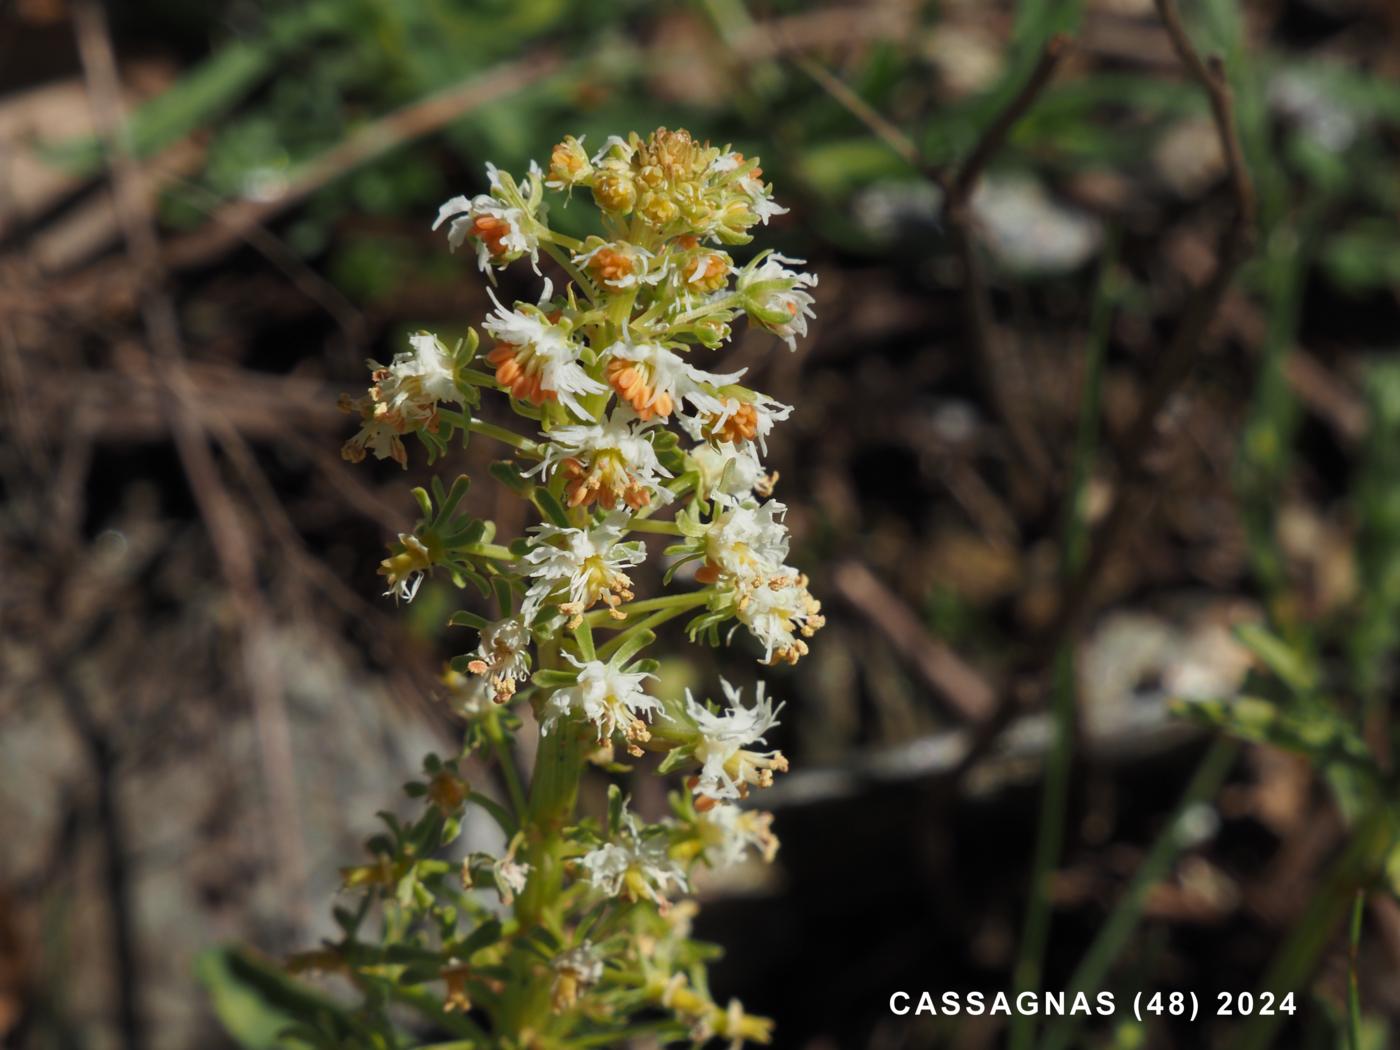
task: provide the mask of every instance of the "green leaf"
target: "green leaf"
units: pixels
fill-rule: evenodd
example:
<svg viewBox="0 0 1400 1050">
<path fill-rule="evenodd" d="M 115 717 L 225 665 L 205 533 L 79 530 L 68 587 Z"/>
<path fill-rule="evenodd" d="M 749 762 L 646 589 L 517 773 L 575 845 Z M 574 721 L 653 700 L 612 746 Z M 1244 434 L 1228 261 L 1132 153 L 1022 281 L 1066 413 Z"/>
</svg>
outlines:
<svg viewBox="0 0 1400 1050">
<path fill-rule="evenodd" d="M 1316 687 L 1317 678 L 1315 669 L 1308 660 L 1293 647 L 1257 623 L 1237 624 L 1234 632 L 1238 640 L 1257 657 L 1294 692 L 1301 696 L 1310 695 Z"/>
<path fill-rule="evenodd" d="M 415 487 L 411 490 L 414 498 L 419 506 L 423 519 L 429 520 L 433 519 L 432 501 L 427 491 L 421 487 Z"/>
<path fill-rule="evenodd" d="M 283 1033 L 299 1019 L 321 1012 L 331 1019 L 331 1025 L 348 1033 L 351 1029 L 340 1007 L 270 964 L 261 962 L 242 949 L 229 947 L 211 949 L 198 956 L 194 965 L 195 975 L 208 994 L 215 1014 L 230 1037 L 246 1050 L 272 1050 L 290 1045 Z M 303 1038 L 301 1044 L 317 1045 Z"/>
<path fill-rule="evenodd" d="M 619 668 L 625 666 L 629 659 L 640 651 L 653 643 L 656 639 L 656 635 L 651 630 L 643 630 L 626 637 L 609 659 L 610 666 Z"/>
<path fill-rule="evenodd" d="M 459 475 L 454 481 L 450 490 L 444 495 L 438 494 L 439 511 L 436 524 L 443 524 L 448 521 L 470 488 L 470 479 L 465 475 Z M 435 492 L 441 492 L 442 486 L 440 479 L 434 477 Z"/>
<path fill-rule="evenodd" d="M 513 491 L 522 496 L 527 496 L 535 486 L 529 479 L 525 478 L 518 468 L 513 462 L 503 460 L 491 463 L 488 469 L 492 476 Z"/>
<path fill-rule="evenodd" d="M 543 487 L 536 487 L 531 495 L 532 500 L 543 516 L 557 526 L 567 529 L 571 524 L 565 509 L 555 496 Z"/>
<path fill-rule="evenodd" d="M 578 673 L 552 669 L 542 669 L 534 673 L 531 680 L 533 684 L 546 689 L 553 689 L 571 686 L 578 682 Z"/>
<path fill-rule="evenodd" d="M 488 621 L 477 613 L 466 610 L 458 610 L 451 615 L 447 622 L 449 626 L 471 628 L 479 631 L 488 626 Z"/>
</svg>

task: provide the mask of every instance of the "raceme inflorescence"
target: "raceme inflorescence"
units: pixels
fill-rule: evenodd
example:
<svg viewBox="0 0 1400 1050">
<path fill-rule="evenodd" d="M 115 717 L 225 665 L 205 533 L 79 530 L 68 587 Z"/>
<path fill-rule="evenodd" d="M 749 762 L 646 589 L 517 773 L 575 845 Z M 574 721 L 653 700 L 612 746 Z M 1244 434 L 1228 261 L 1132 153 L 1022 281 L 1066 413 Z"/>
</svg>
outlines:
<svg viewBox="0 0 1400 1050">
<path fill-rule="evenodd" d="M 781 212 L 755 160 L 663 128 L 647 136 L 611 137 L 594 153 L 570 135 L 520 181 L 488 164 L 489 192 L 444 203 L 436 221 L 453 249 L 469 249 L 487 277 L 517 261 L 534 269 L 541 290 L 534 301 L 501 302 L 482 323 L 489 350 L 474 332 L 451 346 L 430 333 L 415 334 L 387 366 L 370 361 L 374 384 L 362 398 L 341 402 L 362 424 L 342 454 L 408 462 L 407 438 L 415 436 L 433 463 L 456 441 L 492 439 L 508 454 L 490 468 L 494 477 L 531 504 L 539 523 L 505 545 L 492 524 L 462 512 L 468 479 L 413 490 L 424 515 L 412 533 L 401 534 L 380 568 L 392 597 L 410 601 L 433 572 L 477 590 L 498 618 L 458 611 L 450 622 L 476 630 L 478 646 L 446 668 L 443 689 L 467 726 L 464 752 L 452 761 L 429 756 L 423 781 L 407 786 L 424 808 L 411 825 L 385 814 L 388 830 L 370 841 L 371 861 L 345 872 L 358 904 L 335 911 L 344 938 L 296 959 L 298 967 L 348 974 L 366 998 L 354 1013 L 325 1009 L 295 1030 L 312 1045 L 401 1046 L 401 1007 L 415 1007 L 466 1047 L 547 1048 L 616 1046 L 643 1035 L 658 1041 L 769 1042 L 770 1022 L 710 997 L 704 965 L 717 951 L 688 935 L 695 904 L 685 898 L 697 870 L 775 856 L 772 817 L 745 802 L 789 766 L 764 740 L 781 712 L 760 682 L 749 689 L 720 680 L 713 698 L 665 694 L 648 650 L 661 623 L 684 616 L 689 639 L 716 645 L 746 632 L 764 664 L 796 663 L 823 619 L 804 575 L 789 565 L 785 507 L 771 496 L 778 476 L 763 465 L 769 434 L 793 409 L 743 384 L 744 370 L 722 371 L 714 361 L 742 316 L 793 348 L 807 329 L 816 277 L 795 268 L 802 262 L 765 250 L 741 266 L 727 251 Z M 680 774 L 667 818 L 646 822 L 614 784 L 605 815 L 576 816 L 580 779 L 590 764 L 616 774 L 650 753 L 658 775 Z M 500 826 L 502 848 L 448 861 L 468 806 L 476 804 Z M 580 239 L 549 226 L 547 203 L 581 205 L 587 195 L 597 207 L 596 233 Z M 634 582 L 651 534 L 667 538 L 662 592 L 645 595 Z M 509 799 L 501 803 L 467 783 L 466 763 L 474 753 L 497 765 Z M 525 425 L 521 431 L 486 422 L 476 414 L 488 393 L 502 394 Z M 542 275 L 548 259 L 567 276 L 561 288 Z M 521 751 L 535 756 L 528 780 L 515 765 Z"/>
</svg>

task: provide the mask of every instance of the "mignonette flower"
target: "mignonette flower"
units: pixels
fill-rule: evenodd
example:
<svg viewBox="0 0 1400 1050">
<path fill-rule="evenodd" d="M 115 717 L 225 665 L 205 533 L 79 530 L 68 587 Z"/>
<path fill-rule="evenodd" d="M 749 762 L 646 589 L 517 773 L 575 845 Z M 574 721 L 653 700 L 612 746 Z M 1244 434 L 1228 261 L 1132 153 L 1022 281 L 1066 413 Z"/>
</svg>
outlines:
<svg viewBox="0 0 1400 1050">
<path fill-rule="evenodd" d="M 788 209 L 777 204 L 772 198 L 771 187 L 762 181 L 762 169 L 754 162 L 746 161 L 740 152 L 724 152 L 712 162 L 712 170 L 720 174 L 732 173 L 734 184 L 747 195 L 749 205 L 757 222 L 767 225 L 770 218 L 787 213 Z"/>
<path fill-rule="evenodd" d="M 742 400 L 735 397 L 720 398 L 714 410 L 698 417 L 686 418 L 681 421 L 683 427 L 695 441 L 726 442 L 733 444 L 756 443 L 763 453 L 767 454 L 766 439 L 777 422 L 785 421 L 792 414 L 792 407 L 760 394 L 754 394 Z"/>
<path fill-rule="evenodd" d="M 702 854 L 707 864 L 717 868 L 733 866 L 743 861 L 751 849 L 766 863 L 772 863 L 781 844 L 772 830 L 773 814 L 765 811 L 746 809 L 732 802 L 712 806 L 697 814 L 696 825 L 701 844 Z"/>
<path fill-rule="evenodd" d="M 618 841 L 606 843 L 584 855 L 579 862 L 589 883 L 608 897 L 622 896 L 631 901 L 648 900 L 664 911 L 670 907 L 668 892 L 685 892 L 689 885 L 684 871 L 669 855 L 664 835 L 643 836 L 633 815 L 625 814 Z"/>
<path fill-rule="evenodd" d="M 590 940 L 584 940 L 579 944 L 556 955 L 551 964 L 554 974 L 551 990 L 551 1007 L 557 1014 L 574 1006 L 581 994 L 596 984 L 602 978 L 604 966 L 598 951 Z"/>
<path fill-rule="evenodd" d="M 607 379 L 621 399 L 628 403 L 642 420 L 668 417 L 682 400 L 689 401 L 700 412 L 716 413 L 722 410 L 722 403 L 716 393 L 717 387 L 736 382 L 744 373 L 711 374 L 694 367 L 678 354 L 660 344 L 618 342 L 607 349 Z"/>
<path fill-rule="evenodd" d="M 743 269 L 738 278 L 736 289 L 751 321 L 779 336 L 788 344 L 789 350 L 795 351 L 797 337 L 806 337 L 809 319 L 815 316 L 812 306 L 814 299 L 806 289 L 817 286 L 817 276 L 788 269 L 783 263 L 801 265 L 803 260 L 791 259 L 774 252 L 762 255 Z"/>
<path fill-rule="evenodd" d="M 464 719 L 466 751 L 490 751 L 510 804 L 473 790 L 452 762 L 428 759 L 429 783 L 409 786 L 427 804 L 412 826 L 387 816 L 391 832 L 370 839 L 371 863 L 347 870 L 346 886 L 396 902 L 411 932 L 453 913 L 477 927 L 461 930 L 468 950 L 414 948 L 413 965 L 441 980 L 423 1004 L 441 1012 L 472 1011 L 491 1046 L 529 1031 L 595 1044 L 660 1009 L 674 1032 L 741 1045 L 770 1042 L 771 1022 L 712 999 L 691 932 L 696 902 L 681 900 L 695 867 L 774 859 L 773 815 L 740 805 L 756 787 L 768 787 L 788 761 L 766 741 L 781 712 L 760 683 L 750 704 L 725 680 L 720 704 L 654 694 L 653 626 L 686 615 L 690 637 L 715 640 L 746 627 L 770 664 L 797 661 L 823 620 L 804 576 L 791 567 L 784 505 L 770 498 L 778 474 L 766 471 L 767 438 L 794 409 L 740 383 L 747 371 L 713 372 L 715 357 L 744 315 L 794 348 L 813 316 L 815 277 L 771 250 L 740 266 L 729 251 L 781 213 L 756 159 L 662 127 L 648 135 L 610 136 L 590 157 L 581 138 L 567 136 L 520 180 L 488 164 L 489 191 L 447 201 L 436 216 L 452 250 L 468 245 L 491 283 L 498 269 L 548 253 L 570 277 L 557 297 L 549 280 L 531 302 L 496 299 L 481 326 L 491 341 L 478 365 L 476 332 L 452 349 L 424 332 L 386 366 L 370 361 L 374 386 L 357 400 L 343 399 L 361 425 L 342 453 L 357 462 L 372 454 L 406 465 L 405 436 L 416 433 L 434 460 L 469 442 L 495 442 L 493 473 L 544 517 L 520 538 L 497 540 L 495 524 L 473 516 L 466 477 L 413 490 L 423 520 L 393 546 L 379 568 L 396 600 L 413 600 L 425 575 L 440 566 L 459 589 L 473 585 L 501 611 L 488 623 L 475 608 L 453 618 L 482 624 L 475 650 L 450 662 L 441 677 L 446 699 Z M 690 770 L 683 787 L 669 796 L 674 817 L 649 824 L 630 812 L 614 784 L 604 838 L 575 812 L 580 776 L 589 761 L 608 769 L 617 748 L 663 755 L 659 771 Z M 507 915 L 495 929 L 481 906 L 464 911 L 444 894 L 442 853 L 460 834 L 469 800 L 495 819 L 509 839 L 508 849 L 468 854 L 459 867 L 462 886 L 493 886 Z M 696 566 L 697 590 L 634 599 L 631 570 L 645 560 L 644 532 L 677 537 L 665 552 Z M 570 197 L 586 188 L 600 210 L 595 233 L 582 238 L 548 226 L 547 191 Z M 532 423 L 512 431 L 477 408 L 493 389 L 509 394 L 509 408 Z M 532 776 L 520 777 L 514 736 L 538 725 Z M 365 925 L 384 946 L 402 940 L 389 925 Z M 519 996 L 501 995 L 505 973 L 522 983 Z M 527 680 L 529 703 L 503 709 Z"/>
<path fill-rule="evenodd" d="M 482 325 L 498 344 L 485 358 L 496 370 L 496 380 L 517 400 L 537 405 L 557 400 L 582 420 L 595 418 L 578 401 L 579 396 L 604 393 L 607 388 L 591 376 L 580 362 L 582 347 L 575 343 L 565 327 L 549 319 L 540 307 L 518 303 L 509 311 L 497 301 L 495 312 Z M 541 302 L 548 302 L 551 290 L 547 283 Z"/>
<path fill-rule="evenodd" d="M 517 681 L 522 681 L 529 677 L 528 649 L 531 635 L 521 618 L 511 617 L 490 624 L 481 630 L 477 657 L 468 663 L 468 669 L 472 674 L 480 676 L 487 682 L 496 703 L 505 703 L 515 694 Z"/>
<path fill-rule="evenodd" d="M 502 904 L 508 906 L 513 903 L 515 897 L 524 891 L 532 865 L 514 860 L 515 842 L 504 857 L 494 863 L 492 871 L 498 894 Z"/>
<path fill-rule="evenodd" d="M 619 291 L 645 284 L 657 284 L 666 278 L 666 268 L 658 263 L 652 253 L 635 245 L 619 241 L 607 242 L 597 237 L 590 237 L 584 246 L 586 250 L 573 256 L 573 262 L 586 270 L 606 289 Z"/>
<path fill-rule="evenodd" d="M 696 579 L 703 583 L 713 583 L 726 576 L 733 581 L 750 581 L 769 577 L 782 566 L 787 556 L 789 544 L 788 530 L 782 521 L 787 507 L 779 501 L 770 500 L 760 505 L 744 504 L 727 507 L 710 525 L 704 537 L 703 548 L 706 562 L 696 574 Z"/>
<path fill-rule="evenodd" d="M 688 453 L 691 465 L 699 472 L 699 492 L 703 498 L 714 500 L 725 505 L 733 505 L 748 499 L 756 492 L 762 496 L 770 496 L 777 481 L 777 473 L 768 473 L 759 459 L 757 451 L 751 442 L 736 446 L 727 442 L 699 444 Z"/>
<path fill-rule="evenodd" d="M 804 639 L 811 638 L 826 621 L 820 614 L 821 604 L 810 593 L 806 576 L 784 566 L 779 572 L 758 582 L 741 586 L 736 605 L 736 617 L 765 648 L 764 662 L 771 665 L 783 662 L 794 664 L 809 650 Z"/>
<path fill-rule="evenodd" d="M 406 467 L 407 455 L 401 437 L 419 430 L 434 432 L 438 429 L 438 404 L 444 401 L 460 401 L 452 355 L 435 335 L 418 333 L 410 337 L 410 350 L 396 355 L 387 367 L 372 360 L 368 362 L 375 385 L 358 400 L 343 396 L 340 400 L 341 411 L 359 413 L 362 423 L 360 431 L 342 446 L 342 456 L 348 461 L 361 462 L 369 450 L 379 459 L 391 459 Z"/>
<path fill-rule="evenodd" d="M 627 672 L 597 660 L 582 662 L 565 652 L 565 657 L 579 669 L 576 684 L 556 690 L 549 699 L 541 727 L 541 732 L 547 734 L 561 721 L 571 717 L 583 718 L 596 728 L 600 745 L 610 740 L 616 732 L 621 732 L 631 753 L 641 755 L 639 744 L 650 739 L 650 733 L 642 716 L 649 717 L 663 705 L 643 690 L 643 683 L 656 676 L 645 672 Z"/>
<path fill-rule="evenodd" d="M 542 463 L 528 473 L 541 472 L 548 477 L 561 470 L 567 478 L 565 493 L 570 507 L 598 504 L 611 511 L 621 503 L 635 510 L 649 505 L 653 498 L 666 503 L 671 497 L 660 480 L 673 477 L 659 462 L 647 429 L 625 408 L 620 408 L 602 423 L 560 427 L 540 436 L 548 441 Z"/>
<path fill-rule="evenodd" d="M 534 543 L 525 557 L 531 583 L 522 606 L 522 613 L 527 621 L 533 621 L 542 605 L 552 597 L 565 597 L 558 607 L 568 616 L 575 618 L 600 601 L 616 613 L 616 606 L 632 598 L 631 581 L 623 570 L 645 560 L 645 547 L 638 542 L 620 542 L 626 530 L 627 514 L 618 510 L 588 529 L 566 528 L 550 524 L 533 526 Z"/>
<path fill-rule="evenodd" d="M 452 711 L 460 717 L 470 720 L 479 718 L 495 706 L 495 697 L 489 681 L 479 676 L 464 674 L 453 669 L 450 664 L 444 670 L 439 680 L 445 688 L 447 702 Z"/>
<path fill-rule="evenodd" d="M 381 561 L 378 572 L 385 577 L 390 588 L 384 592 L 386 597 L 392 596 L 397 601 L 412 602 L 417 593 L 423 578 L 434 563 L 432 552 L 416 535 L 400 533 L 398 537 L 398 551 Z"/>
<path fill-rule="evenodd" d="M 548 177 L 545 184 L 549 188 L 559 190 L 570 190 L 577 185 L 587 185 L 592 178 L 594 169 L 583 147 L 583 138 L 569 135 L 552 150 Z"/>
<path fill-rule="evenodd" d="M 542 227 L 536 216 L 543 194 L 543 173 L 532 162 L 524 192 L 511 176 L 488 163 L 487 170 L 491 192 L 473 197 L 456 196 L 442 205 L 432 228 L 436 230 L 449 219 L 448 238 L 450 248 L 455 251 L 469 237 L 476 242 L 480 270 L 488 273 L 492 266 L 502 267 L 528 254 L 537 274 L 539 247 Z"/>
<path fill-rule="evenodd" d="M 749 751 L 749 745 L 765 742 L 765 734 L 778 724 L 777 711 L 765 695 L 765 683 L 758 683 L 754 706 L 748 707 L 742 703 L 741 691 L 721 678 L 721 686 L 729 706 L 717 713 L 696 701 L 687 689 L 685 711 L 697 734 L 690 747 L 702 768 L 691 784 L 700 810 L 718 802 L 746 797 L 750 786 L 771 787 L 774 772 L 785 772 L 789 766 L 781 751 Z"/>
</svg>

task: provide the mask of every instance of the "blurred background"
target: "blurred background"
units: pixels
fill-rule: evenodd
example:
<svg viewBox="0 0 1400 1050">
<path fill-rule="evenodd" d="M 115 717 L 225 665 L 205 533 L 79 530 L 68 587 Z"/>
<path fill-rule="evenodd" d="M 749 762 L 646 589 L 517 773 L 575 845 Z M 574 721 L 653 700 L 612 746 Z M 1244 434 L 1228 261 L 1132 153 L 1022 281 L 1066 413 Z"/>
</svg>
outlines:
<svg viewBox="0 0 1400 1050">
<path fill-rule="evenodd" d="M 268 964 L 326 934 L 339 873 L 428 751 L 450 752 L 458 733 L 436 683 L 444 661 L 476 641 L 445 619 L 476 596 L 433 578 L 409 607 L 379 597 L 382 549 L 415 515 L 407 487 L 431 476 L 417 447 L 408 470 L 338 458 L 354 423 L 335 406 L 418 328 L 458 335 L 489 307 L 475 264 L 428 229 L 441 200 L 483 190 L 486 160 L 517 171 L 567 133 L 603 137 L 667 124 L 759 156 L 787 213 L 758 239 L 818 271 L 817 322 L 793 355 L 766 333 L 741 331 L 723 364 L 798 410 L 769 445 L 802 565 L 830 620 L 804 661 L 766 675 L 786 710 L 777 736 L 794 769 L 764 796 L 785 846 L 775 868 L 706 883 L 699 932 L 727 947 L 714 988 L 778 1019 L 778 1046 L 810 1049 L 1004 1046 L 1006 1019 L 892 1017 L 892 991 L 1010 989 L 1023 962 L 1037 841 L 1046 874 L 1043 983 L 1064 988 L 1095 945 L 1095 989 L 1253 990 L 1311 902 L 1348 835 L 1343 817 L 1309 764 L 1270 747 L 1224 745 L 1170 713 L 1170 698 L 1231 696 L 1252 665 L 1236 629 L 1265 621 L 1328 667 L 1342 704 L 1365 698 L 1383 736 L 1400 591 L 1400 228 L 1400 5 L 1391 0 L 1182 0 L 1187 30 L 1228 68 L 1258 216 L 1250 255 L 1189 346 L 1191 369 L 1165 390 L 1157 369 L 1236 221 L 1224 153 L 1201 86 L 1185 74 L 1150 0 L 780 2 L 619 0 L 9 0 L 0 4 L 0 822 L 0 1031 L 7 1047 L 268 1048 L 281 1022 Z M 1324 927 L 1276 1046 L 1339 1046 L 1350 946 Z M 1400 908 L 1374 895 L 1356 951 L 1368 1046 L 1380 1047 L 1400 1009 Z M 956 170 L 1028 78 L 1053 32 L 1075 41 L 987 163 L 959 224 L 948 223 L 936 173 Z M 1073 1046 L 1236 1046 L 1239 1018 L 1133 1025 L 1120 1019 L 1064 1035 Z M 753 651 L 685 648 L 678 630 L 667 687 L 754 678 Z M 478 483 L 469 498 L 510 537 L 527 525 L 515 498 Z M 481 443 L 440 466 L 482 480 L 491 450 Z M 1161 395 L 1143 446 L 1123 452 L 1143 407 Z M 124 118 L 130 152 L 107 155 L 100 143 Z M 1057 698 L 1074 747 L 1055 746 L 1050 712 Z M 508 272 L 502 290 L 534 300 L 528 274 Z M 661 806 L 654 780 L 632 785 L 643 809 Z"/>
</svg>

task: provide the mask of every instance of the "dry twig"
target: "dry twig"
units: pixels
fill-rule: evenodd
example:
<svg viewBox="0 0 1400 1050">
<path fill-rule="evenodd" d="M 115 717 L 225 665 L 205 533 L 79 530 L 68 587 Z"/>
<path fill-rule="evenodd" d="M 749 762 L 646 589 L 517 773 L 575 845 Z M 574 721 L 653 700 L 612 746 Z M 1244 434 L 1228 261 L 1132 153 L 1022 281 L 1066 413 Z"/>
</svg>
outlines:
<svg viewBox="0 0 1400 1050">
<path fill-rule="evenodd" d="M 1167 348 L 1160 357 L 1147 386 L 1145 398 L 1117 454 L 1121 474 L 1113 503 L 1093 537 L 1083 567 L 1065 586 L 1048 630 L 1036 639 L 1025 665 L 1041 669 L 1059 648 L 1077 637 L 1097 584 L 1108 561 L 1154 501 L 1149 456 L 1161 413 L 1194 366 L 1206 330 L 1218 311 L 1234 275 L 1253 245 L 1254 195 L 1235 126 L 1233 102 L 1223 65 L 1217 56 L 1203 62 L 1184 31 L 1174 0 L 1156 0 L 1161 19 L 1183 64 L 1207 93 L 1227 164 L 1235 210 L 1231 221 L 1222 233 L 1212 271 L 1193 294 Z M 1015 680 L 1008 682 L 993 716 L 981 728 L 958 772 L 966 772 L 983 757 L 1017 712 Z"/>
<path fill-rule="evenodd" d="M 930 636 L 918 619 L 898 597 L 864 565 L 858 562 L 845 562 L 834 569 L 833 582 L 842 597 L 870 620 L 919 674 L 931 689 L 946 700 L 969 723 L 983 723 L 992 713 L 996 697 L 995 690 L 980 673 L 939 640 Z"/>
<path fill-rule="evenodd" d="M 176 447 L 239 618 L 244 664 L 268 789 L 267 811 L 276 868 L 285 883 L 286 900 L 299 901 L 304 883 L 303 841 L 299 821 L 290 732 L 274 655 L 269 650 L 271 620 L 257 583 L 256 564 L 234 504 L 222 482 L 196 406 L 198 398 L 188 375 L 175 307 L 164 287 L 165 270 L 161 249 L 137 165 L 125 135 L 115 55 L 104 12 L 96 0 L 76 0 L 71 9 L 95 123 L 106 149 L 118 214 L 131 263 L 137 271 L 143 320 L 153 359 L 153 369 L 164 381 L 159 388 Z"/>
<path fill-rule="evenodd" d="M 1202 60 L 1183 29 L 1175 0 L 1156 0 L 1158 11 L 1182 63 L 1207 94 L 1226 162 L 1234 206 L 1233 218 L 1222 233 L 1211 273 L 1192 295 L 1171 340 L 1160 357 L 1145 390 L 1144 400 L 1118 451 L 1120 478 L 1113 504 L 1096 534 L 1083 568 L 1067 586 L 1049 639 L 1037 649 L 1042 654 L 1053 651 L 1064 638 L 1073 636 L 1085 614 L 1094 589 L 1108 560 L 1152 503 L 1150 453 L 1162 413 L 1193 368 L 1206 333 L 1237 270 L 1252 248 L 1255 207 L 1254 194 L 1236 129 L 1232 96 L 1222 61 L 1216 56 Z"/>
</svg>

